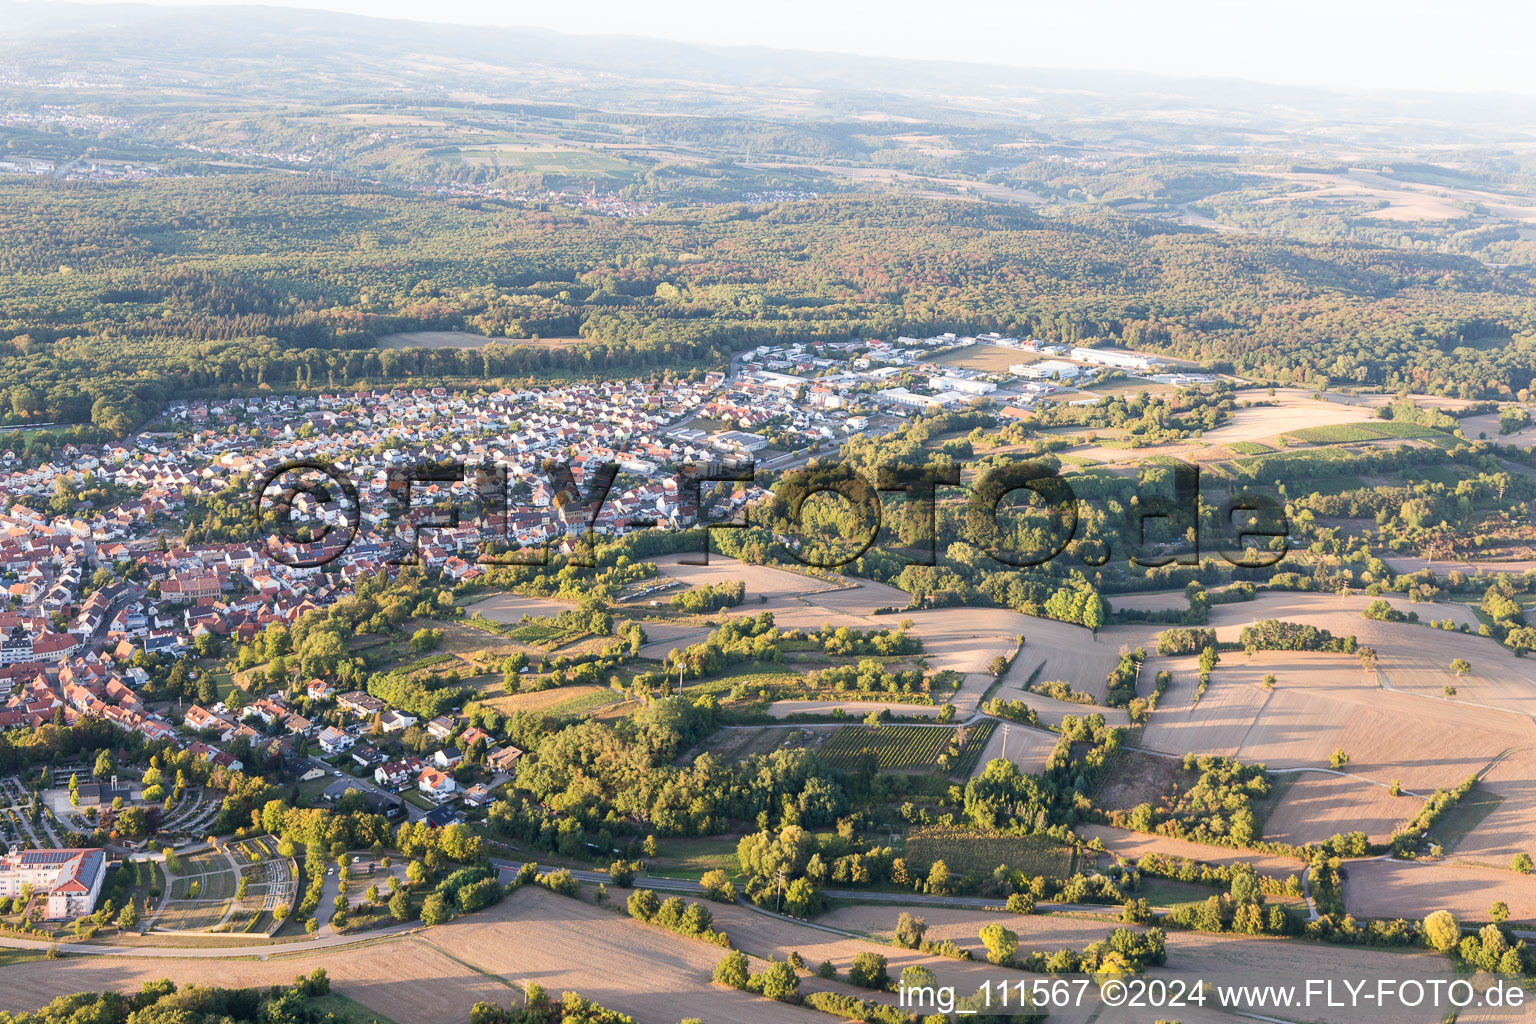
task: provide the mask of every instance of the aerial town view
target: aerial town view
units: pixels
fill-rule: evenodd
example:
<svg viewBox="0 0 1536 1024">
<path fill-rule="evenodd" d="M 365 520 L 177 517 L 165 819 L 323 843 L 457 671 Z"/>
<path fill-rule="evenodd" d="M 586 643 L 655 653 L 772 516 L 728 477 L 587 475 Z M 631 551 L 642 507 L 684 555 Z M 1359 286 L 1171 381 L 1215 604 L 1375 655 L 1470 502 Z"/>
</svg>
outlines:
<svg viewBox="0 0 1536 1024">
<path fill-rule="evenodd" d="M 1253 5 L 1169 4 L 1167 25 L 1125 0 L 1061 9 L 960 0 L 946 19 L 898 2 L 723 11 L 682 0 L 542 11 L 483 3 L 270 6 L 0 1 L 0 870 L 0 1024 L 945 1024 L 961 1020 L 1079 1024 L 1467 1024 L 1536 1018 L 1536 95 L 1516 46 L 1536 30 L 1532 12 L 1480 2 L 1478 42 L 1436 13 L 1359 0 L 1278 24 Z"/>
</svg>

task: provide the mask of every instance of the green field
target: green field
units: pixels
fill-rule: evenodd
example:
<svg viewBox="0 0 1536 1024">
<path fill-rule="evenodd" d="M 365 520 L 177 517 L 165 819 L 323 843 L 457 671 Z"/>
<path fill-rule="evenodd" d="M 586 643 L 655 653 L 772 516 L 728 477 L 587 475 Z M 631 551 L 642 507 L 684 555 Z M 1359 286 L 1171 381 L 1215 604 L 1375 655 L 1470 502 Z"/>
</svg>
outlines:
<svg viewBox="0 0 1536 1024">
<path fill-rule="evenodd" d="M 1240 455 L 1250 456 L 1267 454 L 1275 450 L 1270 447 L 1259 442 L 1247 441 L 1238 441 L 1226 444 L 1225 447 Z"/>
<path fill-rule="evenodd" d="M 1443 436 L 1439 431 L 1413 423 L 1389 421 L 1374 421 L 1366 423 L 1339 424 L 1291 431 L 1286 436 L 1313 443 L 1333 444 L 1370 441 L 1388 438 L 1434 438 Z"/>
<path fill-rule="evenodd" d="M 837 768 L 848 770 L 857 767 L 865 756 L 874 754 L 880 769 L 905 769 L 934 767 L 949 746 L 958 728 L 912 725 L 884 725 L 877 727 L 849 725 L 836 730 L 819 751 L 822 757 Z M 964 746 L 957 763 L 972 763 L 985 745 L 996 723 L 988 718 L 968 728 Z"/>
<path fill-rule="evenodd" d="M 578 717 L 623 699 L 620 694 L 610 691 L 584 693 L 545 708 L 542 713 L 554 718 L 567 717 Z"/>
<path fill-rule="evenodd" d="M 953 874 L 988 875 L 1000 865 L 1032 875 L 1062 878 L 1070 876 L 1073 856 L 1072 849 L 1044 837 L 992 835 L 967 829 L 929 827 L 916 830 L 907 837 L 905 856 L 909 864 L 925 872 L 934 861 L 943 860 Z"/>
<path fill-rule="evenodd" d="M 389 1018 L 381 1015 L 344 995 L 333 991 L 325 995 L 311 999 L 307 1003 L 308 1007 L 319 1015 L 321 1019 L 328 1019 L 338 1024 L 396 1024 Z"/>
</svg>

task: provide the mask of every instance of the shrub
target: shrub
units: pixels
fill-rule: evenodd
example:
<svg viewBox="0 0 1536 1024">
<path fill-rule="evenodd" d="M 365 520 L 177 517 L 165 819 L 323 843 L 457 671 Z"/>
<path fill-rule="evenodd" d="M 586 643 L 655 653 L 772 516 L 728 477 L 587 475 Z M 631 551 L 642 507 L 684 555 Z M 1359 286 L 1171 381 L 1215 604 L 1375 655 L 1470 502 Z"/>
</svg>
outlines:
<svg viewBox="0 0 1536 1024">
<path fill-rule="evenodd" d="M 927 927 L 925 918 L 917 917 L 903 911 L 899 916 L 895 931 L 895 938 L 896 944 L 910 949 L 916 949 L 921 946 Z"/>
<path fill-rule="evenodd" d="M 734 949 L 718 962 L 713 973 L 713 982 L 737 989 L 747 989 L 750 965 L 746 954 Z"/>
<path fill-rule="evenodd" d="M 1035 900 L 1032 894 L 1019 892 L 1010 894 L 1006 902 L 1005 908 L 1008 912 L 1018 914 L 1030 914 L 1034 912 L 1035 906 Z"/>
<path fill-rule="evenodd" d="M 1018 934 L 997 923 L 993 923 L 983 927 L 978 935 L 988 950 L 988 962 L 995 964 L 1011 964 L 1018 949 Z"/>
<path fill-rule="evenodd" d="M 657 915 L 661 905 L 660 901 L 654 892 L 650 890 L 640 889 L 632 892 L 627 902 L 627 909 L 630 916 L 636 920 L 649 921 Z"/>
<path fill-rule="evenodd" d="M 888 960 L 882 955 L 867 951 L 855 954 L 848 973 L 848 983 L 861 987 L 882 990 L 888 986 L 890 980 L 887 971 Z"/>
</svg>

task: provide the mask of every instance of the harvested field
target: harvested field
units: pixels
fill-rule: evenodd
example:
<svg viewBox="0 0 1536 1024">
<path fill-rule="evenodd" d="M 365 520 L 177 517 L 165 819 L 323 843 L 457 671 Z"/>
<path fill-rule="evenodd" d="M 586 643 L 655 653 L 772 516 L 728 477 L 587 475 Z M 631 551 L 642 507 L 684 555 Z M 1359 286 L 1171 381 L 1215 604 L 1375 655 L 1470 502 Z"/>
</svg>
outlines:
<svg viewBox="0 0 1536 1024">
<path fill-rule="evenodd" d="M 703 1012 L 713 1024 L 756 1024 L 769 1021 L 820 1020 L 813 1011 L 792 1009 L 742 993 L 713 987 L 708 978 L 722 952 L 718 947 L 634 922 L 626 917 L 529 886 L 522 889 L 497 906 L 427 933 L 430 945 L 479 970 L 510 979 L 536 982 L 552 992 L 576 990 L 604 1005 L 633 1015 L 640 1024 L 673 1024 L 685 1012 Z M 733 922 L 723 906 L 716 910 L 717 926 L 732 932 Z M 615 890 L 615 904 L 623 904 L 623 890 Z"/>
<path fill-rule="evenodd" d="M 864 718 L 872 712 L 887 711 L 896 716 L 935 718 L 940 710 L 940 705 L 925 705 L 893 703 L 870 701 L 826 701 L 801 699 L 773 701 L 768 707 L 768 714 L 775 719 L 785 719 L 795 714 L 828 715 L 838 708 L 851 718 Z"/>
<path fill-rule="evenodd" d="M 1337 831 L 1336 824 L 1348 823 L 1347 831 L 1363 831 L 1375 842 L 1386 842 L 1395 828 L 1418 813 L 1424 801 L 1406 794 L 1394 797 L 1386 787 L 1352 778 L 1318 772 L 1307 772 L 1287 786 L 1278 804 L 1263 823 L 1263 835 L 1266 840 L 1301 845 L 1326 840 Z"/>
<path fill-rule="evenodd" d="M 1463 432 L 1469 439 L 1476 439 L 1486 433 L 1487 438 L 1498 443 L 1526 447 L 1536 444 L 1536 426 L 1527 427 L 1509 434 L 1501 434 L 1498 413 L 1488 413 L 1463 418 L 1460 423 Z"/>
<path fill-rule="evenodd" d="M 1086 838 L 1099 838 L 1107 850 L 1133 861 L 1149 853 L 1156 852 L 1214 864 L 1248 863 L 1261 873 L 1281 878 L 1300 873 L 1305 866 L 1302 861 L 1256 851 L 1204 845 L 1167 836 L 1144 834 L 1097 824 L 1082 824 L 1076 830 Z"/>
<path fill-rule="evenodd" d="M 615 702 L 621 700 L 622 696 L 607 688 L 594 685 L 579 685 L 558 687 L 545 690 L 514 694 L 506 694 L 480 699 L 479 704 L 493 708 L 503 715 L 509 715 L 516 711 L 533 712 L 541 711 L 546 712 L 557 706 L 578 700 L 594 702 L 594 706 L 608 702 L 604 698 Z"/>
<path fill-rule="evenodd" d="M 1509 905 L 1513 921 L 1536 922 L 1536 876 L 1524 876 L 1503 870 L 1442 861 L 1432 862 L 1375 859 L 1350 862 L 1344 888 L 1346 909 L 1357 916 L 1421 918 L 1433 909 L 1448 909 L 1464 922 L 1487 922 L 1490 904 L 1501 899 Z"/>
<path fill-rule="evenodd" d="M 169 958 L 77 957 L 12 965 L 6 969 L 7 991 L 3 1004 L 5 1009 L 38 1008 L 58 995 L 89 990 L 135 991 L 148 981 L 171 976 L 179 985 L 253 987 L 291 983 L 295 976 L 323 966 L 337 991 L 400 1024 L 459 1024 L 467 1019 L 469 1008 L 477 1001 L 509 1002 L 514 992 L 505 983 L 489 978 L 419 940 L 399 939 L 343 952 L 321 953 L 273 961 L 231 960 L 206 957 Z"/>
<path fill-rule="evenodd" d="M 660 576 L 676 579 L 691 587 L 738 581 L 745 585 L 746 597 L 739 610 L 750 612 L 763 596 L 770 600 L 813 594 L 836 589 L 836 584 L 781 568 L 749 564 L 717 554 L 710 554 L 707 566 L 682 563 L 684 558 L 700 559 L 703 554 L 658 556 L 654 561 Z"/>
<path fill-rule="evenodd" d="M 1448 853 L 1459 861 L 1504 868 L 1516 853 L 1527 852 L 1536 857 L 1536 788 L 1536 748 L 1515 750 L 1497 761 L 1467 798 L 1431 831 L 1432 837 L 1443 843 Z"/>
<path fill-rule="evenodd" d="M 1027 773 L 1036 773 L 1042 770 L 1058 739 L 1056 734 L 1017 723 L 999 720 L 998 725 L 974 767 L 973 774 L 979 774 L 991 760 L 1005 758 L 1018 766 L 1021 771 Z"/>
<path fill-rule="evenodd" d="M 1308 979 L 1325 978 L 1377 979 L 1386 977 L 1449 980 L 1456 975 L 1449 959 L 1431 952 L 1328 945 L 1273 939 L 1255 939 L 1195 932 L 1178 932 L 1168 935 L 1168 970 L 1156 972 L 1169 977 L 1219 979 L 1224 983 L 1304 986 Z M 1374 1005 L 1328 1008 L 1313 1004 L 1304 1015 L 1287 1018 L 1335 1024 L 1440 1024 L 1444 1017 L 1443 1010 L 1407 1011 L 1394 1004 L 1383 1007 Z M 1176 1018 L 1188 1024 L 1196 1020 L 1181 1009 Z M 1241 1020 L 1229 1012 L 1218 1019 Z M 1143 1012 L 1142 1022 L 1153 1020 Z"/>
<path fill-rule="evenodd" d="M 1189 606 L 1188 598 L 1183 590 L 1175 590 L 1136 594 L 1119 594 L 1110 596 L 1109 600 L 1114 610 L 1139 611 L 1187 610 Z"/>
<path fill-rule="evenodd" d="M 1262 390 L 1239 391 L 1236 396 L 1237 402 L 1248 401 L 1272 403 L 1264 406 L 1233 409 L 1230 420 L 1214 429 L 1204 432 L 1201 439 L 1205 444 L 1222 445 L 1233 442 L 1258 441 L 1276 437 L 1294 430 L 1373 420 L 1375 416 L 1373 410 L 1354 405 L 1311 399 L 1311 392 L 1303 389 L 1282 388 L 1272 397 Z"/>
<path fill-rule="evenodd" d="M 499 593 L 471 606 L 470 611 L 477 612 L 494 621 L 502 623 L 518 623 L 524 615 L 553 616 L 562 611 L 573 609 L 576 605 L 549 598 L 530 597 L 512 593 Z"/>
<path fill-rule="evenodd" d="M 1122 652 L 1141 646 L 1155 651 L 1156 635 L 1164 627 L 1136 625 L 1101 629 L 1096 640 L 1087 629 L 1067 623 L 1014 614 L 1015 632 L 1025 634 L 1025 644 L 1006 675 L 996 696 L 1024 700 L 1024 686 L 1039 666 L 1038 681 L 1063 680 L 1071 683 L 1074 691 L 1089 694 L 1101 703 L 1107 699 L 1106 675 L 1117 666 Z M 1144 692 L 1150 692 L 1152 673 L 1143 668 Z M 1074 705 L 1078 714 L 1084 713 L 1082 705 Z M 1114 709 L 1089 708 L 1107 713 Z"/>
<path fill-rule="evenodd" d="M 1176 754 L 1192 751 L 1222 754 L 1275 767 L 1325 767 L 1333 750 L 1343 749 L 1350 758 L 1348 772 L 1384 784 L 1396 779 L 1409 791 L 1424 793 L 1454 785 L 1486 766 L 1500 750 L 1536 743 L 1536 729 L 1529 720 L 1496 709 L 1377 687 L 1351 656 L 1292 652 L 1261 652 L 1251 657 L 1239 653 L 1224 655 L 1203 698 L 1196 705 L 1192 680 L 1176 679 L 1145 732 L 1141 746 Z M 1266 672 L 1276 674 L 1279 683 L 1272 693 L 1258 685 Z M 1330 824 L 1351 828 L 1349 815 L 1341 808 Z"/>
<path fill-rule="evenodd" d="M 1402 599 L 1387 599 L 1399 612 L 1416 614 L 1425 621 L 1450 619 L 1456 626 L 1466 625 L 1474 635 L 1406 622 L 1384 622 L 1363 618 L 1362 612 L 1372 599 L 1362 596 L 1268 593 L 1250 602 L 1213 607 L 1210 620 L 1220 640 L 1236 640 L 1243 624 L 1266 618 L 1277 618 L 1327 629 L 1337 636 L 1352 635 L 1378 652 L 1377 670 L 1386 686 L 1453 705 L 1480 704 L 1528 718 L 1536 714 L 1536 662 L 1519 658 L 1492 639 L 1475 636 L 1479 621 L 1466 605 L 1449 603 L 1413 604 Z M 1458 679 L 1449 669 L 1450 660 L 1459 656 L 1473 665 L 1471 675 Z M 1447 685 L 1458 690 L 1454 699 L 1443 693 Z"/>
<path fill-rule="evenodd" d="M 648 641 L 640 650 L 640 657 L 662 661 L 675 650 L 679 650 L 703 641 L 710 631 L 710 627 L 689 623 L 640 622 Z"/>
<path fill-rule="evenodd" d="M 179 931 L 195 931 L 208 929 L 220 923 L 231 906 L 229 900 L 210 902 L 191 902 L 169 899 L 154 917 L 154 928 L 158 930 Z"/>
</svg>

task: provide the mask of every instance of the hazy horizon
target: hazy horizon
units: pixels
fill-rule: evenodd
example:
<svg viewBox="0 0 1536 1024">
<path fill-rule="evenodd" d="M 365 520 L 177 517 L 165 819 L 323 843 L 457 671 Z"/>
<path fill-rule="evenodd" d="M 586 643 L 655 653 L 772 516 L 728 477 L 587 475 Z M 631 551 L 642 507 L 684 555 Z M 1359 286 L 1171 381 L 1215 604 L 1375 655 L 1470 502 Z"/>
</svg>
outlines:
<svg viewBox="0 0 1536 1024">
<path fill-rule="evenodd" d="M 549 30 L 579 36 L 630 36 L 709 46 L 748 46 L 906 60 L 930 60 L 1056 70 L 1131 72 L 1184 78 L 1223 79 L 1327 90 L 1536 94 L 1516 42 L 1536 29 L 1536 9 L 1482 1 L 1445 20 L 1439 8 L 1420 2 L 1391 4 L 1375 0 L 1346 7 L 1309 0 L 1279 10 L 1268 5 L 1201 2 L 1199 15 L 1178 17 L 1123 0 L 1095 0 L 1070 10 L 1043 4 L 1006 5 L 960 0 L 942 23 L 922 16 L 932 10 L 904 0 L 890 5 L 859 2 L 831 6 L 791 0 L 770 14 L 723 13 L 701 0 L 667 0 L 641 8 L 609 0 L 562 8 L 527 4 L 499 5 L 480 0 L 444 0 L 427 12 L 402 0 L 300 0 L 279 4 L 248 4 L 225 0 L 80 0 L 93 5 L 144 4 L 155 6 L 296 8 L 438 24 Z"/>
</svg>

